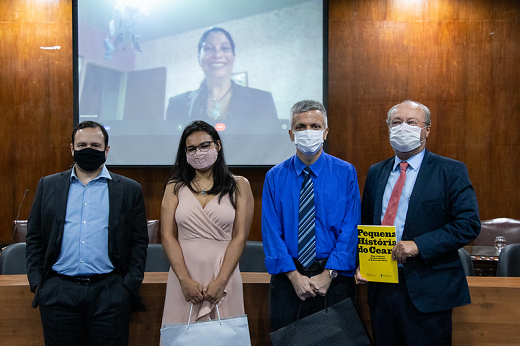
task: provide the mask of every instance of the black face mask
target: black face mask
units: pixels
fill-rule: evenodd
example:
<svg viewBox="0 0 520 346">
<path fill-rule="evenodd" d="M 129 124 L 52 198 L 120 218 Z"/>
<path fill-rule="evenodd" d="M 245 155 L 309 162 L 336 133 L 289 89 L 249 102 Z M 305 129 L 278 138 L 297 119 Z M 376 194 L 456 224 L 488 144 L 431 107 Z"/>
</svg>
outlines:
<svg viewBox="0 0 520 346">
<path fill-rule="evenodd" d="M 87 172 L 94 171 L 100 167 L 106 160 L 105 155 L 105 150 L 101 151 L 94 149 L 90 148 L 86 148 L 81 150 L 74 150 L 74 161 L 78 164 L 80 168 Z"/>
</svg>

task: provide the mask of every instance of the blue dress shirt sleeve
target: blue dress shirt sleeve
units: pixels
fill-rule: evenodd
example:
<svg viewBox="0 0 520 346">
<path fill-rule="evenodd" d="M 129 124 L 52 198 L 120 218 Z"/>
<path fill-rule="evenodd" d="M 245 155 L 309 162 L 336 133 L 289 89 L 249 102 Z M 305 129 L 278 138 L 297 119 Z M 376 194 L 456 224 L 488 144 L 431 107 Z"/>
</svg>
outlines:
<svg viewBox="0 0 520 346">
<path fill-rule="evenodd" d="M 334 249 L 330 253 L 329 258 L 325 267 L 329 269 L 339 270 L 342 274 L 353 275 L 355 271 L 356 258 L 358 239 L 357 225 L 359 225 L 361 217 L 360 200 L 360 193 L 355 169 L 351 166 L 345 179 L 347 181 L 345 194 L 346 198 L 344 206 L 344 215 Z"/>
<path fill-rule="evenodd" d="M 293 271 L 296 267 L 291 256 L 288 251 L 287 246 L 284 240 L 284 234 L 282 226 L 282 213 L 276 210 L 275 203 L 275 175 L 272 169 L 266 175 L 263 189 L 262 202 L 262 237 L 265 254 L 265 264 L 267 271 L 271 274 L 275 274 Z M 277 183 L 284 183 L 279 181 Z"/>
</svg>

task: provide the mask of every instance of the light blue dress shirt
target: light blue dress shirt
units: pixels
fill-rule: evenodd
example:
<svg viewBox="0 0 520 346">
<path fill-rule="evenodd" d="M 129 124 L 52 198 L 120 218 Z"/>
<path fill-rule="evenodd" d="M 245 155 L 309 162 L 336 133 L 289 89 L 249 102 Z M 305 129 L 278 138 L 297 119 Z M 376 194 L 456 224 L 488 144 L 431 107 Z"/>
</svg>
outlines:
<svg viewBox="0 0 520 346">
<path fill-rule="evenodd" d="M 328 258 L 325 268 L 337 270 L 342 274 L 352 276 L 355 270 L 357 243 L 357 226 L 360 221 L 360 197 L 356 171 L 354 167 L 349 163 L 322 152 L 317 161 L 310 166 L 315 196 L 315 223 L 316 251 L 317 259 L 323 259 Z M 303 171 L 306 166 L 296 155 L 273 167 L 266 175 L 263 191 L 262 204 L 262 238 L 266 255 L 265 266 L 270 274 L 277 274 L 292 271 L 296 269 L 293 259 L 298 257 L 298 215 L 300 190 L 304 179 Z"/>
<path fill-rule="evenodd" d="M 402 191 L 394 224 L 396 228 L 396 233 L 397 243 L 401 240 L 404 228 L 410 198 L 414 187 L 417 176 L 425 154 L 424 148 L 422 151 L 405 161 L 409 164 L 406 173 L 406 177 L 405 184 Z M 399 178 L 400 172 L 399 163 L 404 162 L 395 155 L 395 161 L 386 185 L 383 197 L 381 220 L 382 221 L 388 205 L 393 188 Z"/>
<path fill-rule="evenodd" d="M 115 269 L 109 258 L 108 249 L 109 198 L 108 187 L 108 179 L 112 178 L 104 165 L 100 175 L 85 185 L 77 178 L 74 167 L 71 174 L 64 228 L 60 254 L 57 261 L 52 267 L 57 273 L 70 276 L 82 276 L 109 273 Z"/>
</svg>

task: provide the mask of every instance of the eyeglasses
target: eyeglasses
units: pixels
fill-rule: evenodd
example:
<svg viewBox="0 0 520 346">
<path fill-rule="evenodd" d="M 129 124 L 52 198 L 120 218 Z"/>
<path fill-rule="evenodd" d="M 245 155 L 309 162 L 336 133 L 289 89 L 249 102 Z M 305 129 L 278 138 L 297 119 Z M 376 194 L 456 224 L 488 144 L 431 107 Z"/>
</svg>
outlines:
<svg viewBox="0 0 520 346">
<path fill-rule="evenodd" d="M 407 125 L 412 126 L 419 126 L 420 123 L 425 123 L 425 124 L 427 123 L 423 121 L 419 121 L 412 119 L 410 119 L 406 121 Z M 402 120 L 396 119 L 390 123 L 390 128 L 395 127 L 400 125 L 404 122 Z"/>
<path fill-rule="evenodd" d="M 194 155 L 196 152 L 198 150 L 202 152 L 206 152 L 210 150 L 212 147 L 212 143 L 215 143 L 215 141 L 206 141 L 201 143 L 197 146 L 187 146 L 185 150 L 188 155 Z"/>
</svg>

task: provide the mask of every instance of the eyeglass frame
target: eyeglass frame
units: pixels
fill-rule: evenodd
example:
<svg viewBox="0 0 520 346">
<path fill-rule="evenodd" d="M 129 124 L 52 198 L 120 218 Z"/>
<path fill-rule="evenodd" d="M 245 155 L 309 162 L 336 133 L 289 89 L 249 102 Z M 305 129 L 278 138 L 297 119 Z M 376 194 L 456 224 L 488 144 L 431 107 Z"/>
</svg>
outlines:
<svg viewBox="0 0 520 346">
<path fill-rule="evenodd" d="M 197 150 L 202 152 L 206 152 L 212 149 L 211 147 L 211 143 L 214 143 L 214 148 L 217 143 L 217 142 L 213 140 L 209 141 L 205 141 L 201 143 L 197 146 L 187 146 L 185 147 L 185 151 L 187 155 L 193 155 L 195 154 Z M 206 148 L 202 148 L 200 147 L 207 144 L 209 146 Z"/>
<path fill-rule="evenodd" d="M 429 126 L 432 124 L 429 124 L 425 121 L 417 121 L 413 119 L 410 119 L 406 121 L 406 124 L 410 126 L 417 126 L 421 123 L 423 123 L 427 125 L 425 126 Z M 390 125 L 389 128 L 392 128 L 403 124 L 405 121 L 394 119 Z M 396 124 L 393 123 L 396 122 L 400 122 Z"/>
</svg>

